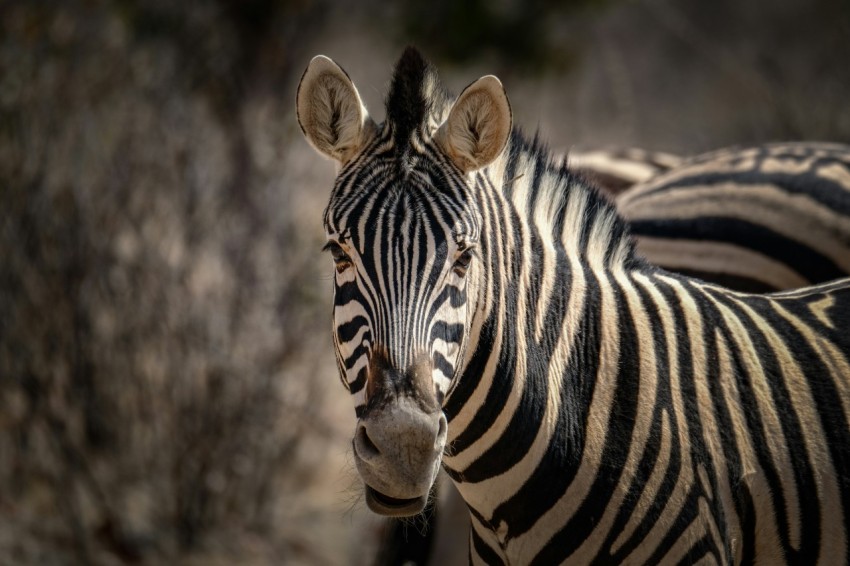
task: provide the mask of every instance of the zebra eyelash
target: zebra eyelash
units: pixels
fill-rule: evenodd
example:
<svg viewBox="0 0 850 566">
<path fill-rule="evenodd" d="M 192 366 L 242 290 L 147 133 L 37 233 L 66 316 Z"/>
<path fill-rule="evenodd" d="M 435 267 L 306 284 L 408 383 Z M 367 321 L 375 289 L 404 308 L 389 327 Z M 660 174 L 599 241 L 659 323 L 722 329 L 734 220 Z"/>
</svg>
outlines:
<svg viewBox="0 0 850 566">
<path fill-rule="evenodd" d="M 464 254 L 467 254 L 474 258 L 480 258 L 476 243 L 467 243 L 463 241 L 458 241 L 456 245 L 457 245 L 457 252 L 458 257 Z"/>
<path fill-rule="evenodd" d="M 323 252 L 328 251 L 331 253 L 338 272 L 340 273 L 353 263 L 352 262 L 351 258 L 340 245 L 340 244 L 334 241 L 328 241 L 322 248 Z"/>
<path fill-rule="evenodd" d="M 479 257 L 478 253 L 474 246 L 464 246 L 459 249 L 459 252 L 453 263 L 452 268 L 457 275 L 461 277 L 464 277 L 469 266 L 473 259 Z"/>
<path fill-rule="evenodd" d="M 342 246 L 337 242 L 332 240 L 325 243 L 322 247 L 320 252 L 332 252 L 337 249 L 344 252 Z"/>
</svg>

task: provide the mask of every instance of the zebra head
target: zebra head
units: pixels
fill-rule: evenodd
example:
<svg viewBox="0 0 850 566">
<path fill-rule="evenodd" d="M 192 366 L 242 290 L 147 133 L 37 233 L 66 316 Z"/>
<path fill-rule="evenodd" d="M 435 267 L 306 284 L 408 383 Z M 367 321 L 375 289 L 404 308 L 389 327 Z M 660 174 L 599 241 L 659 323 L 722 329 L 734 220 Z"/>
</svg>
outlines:
<svg viewBox="0 0 850 566">
<path fill-rule="evenodd" d="M 398 62 L 387 99 L 386 120 L 380 126 L 370 118 L 350 77 L 330 59 L 319 55 L 312 60 L 299 83 L 296 105 L 299 123 L 308 141 L 318 151 L 341 165 L 324 217 L 328 249 L 334 261 L 334 342 L 341 379 L 355 399 L 357 422 L 353 443 L 355 462 L 365 484 L 367 505 L 375 512 L 386 515 L 412 515 L 422 510 L 438 471 L 447 438 L 447 420 L 442 407 L 463 369 L 465 354 L 480 304 L 479 293 L 485 273 L 480 264 L 484 246 L 480 239 L 481 214 L 475 198 L 476 171 L 490 164 L 502 154 L 511 130 L 511 110 L 500 81 L 488 75 L 469 85 L 454 102 L 441 87 L 435 71 L 414 49 L 407 49 Z"/>
</svg>

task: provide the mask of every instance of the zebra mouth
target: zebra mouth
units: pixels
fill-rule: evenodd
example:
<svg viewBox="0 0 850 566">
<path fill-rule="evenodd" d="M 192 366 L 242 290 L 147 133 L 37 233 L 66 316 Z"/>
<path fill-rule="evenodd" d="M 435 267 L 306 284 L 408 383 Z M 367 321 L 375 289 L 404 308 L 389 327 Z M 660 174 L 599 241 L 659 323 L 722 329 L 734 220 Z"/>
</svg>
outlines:
<svg viewBox="0 0 850 566">
<path fill-rule="evenodd" d="M 427 502 L 427 494 L 419 497 L 408 499 L 401 499 L 388 496 L 366 485 L 365 489 L 367 506 L 374 512 L 381 515 L 398 517 L 415 515 L 421 512 L 424 508 Z"/>
</svg>

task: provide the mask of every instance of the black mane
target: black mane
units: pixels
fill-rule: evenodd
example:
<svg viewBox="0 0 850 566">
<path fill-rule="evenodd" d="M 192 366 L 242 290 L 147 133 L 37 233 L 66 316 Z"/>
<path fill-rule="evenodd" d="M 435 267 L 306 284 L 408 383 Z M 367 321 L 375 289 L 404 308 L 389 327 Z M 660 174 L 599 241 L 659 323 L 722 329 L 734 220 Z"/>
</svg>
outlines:
<svg viewBox="0 0 850 566">
<path fill-rule="evenodd" d="M 437 123 L 442 121 L 444 111 L 448 108 L 450 97 L 440 82 L 436 68 L 424 58 L 415 47 L 407 47 L 396 64 L 386 103 L 387 125 L 392 128 L 394 140 L 400 153 L 404 152 L 410 141 L 411 136 L 415 133 L 428 134 L 428 120 L 433 117 Z"/>
</svg>

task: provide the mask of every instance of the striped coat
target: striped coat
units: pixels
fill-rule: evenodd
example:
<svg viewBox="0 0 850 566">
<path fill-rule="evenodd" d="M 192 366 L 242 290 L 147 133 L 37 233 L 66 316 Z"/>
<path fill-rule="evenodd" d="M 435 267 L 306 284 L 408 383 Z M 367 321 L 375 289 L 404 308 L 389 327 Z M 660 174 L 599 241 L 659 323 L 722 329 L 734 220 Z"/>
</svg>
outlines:
<svg viewBox="0 0 850 566">
<path fill-rule="evenodd" d="M 705 561 L 723 563 L 846 562 L 850 458 L 849 339 L 843 329 L 850 317 L 850 281 L 779 295 L 746 295 L 656 269 L 635 255 L 626 223 L 595 191 L 554 161 L 540 144 L 511 129 L 510 107 L 498 80 L 487 76 L 469 86 L 454 102 L 440 91 L 435 73 L 415 51 L 408 50 L 397 65 L 384 125 L 372 123 L 347 75 L 327 58 L 315 58 L 299 86 L 298 118 L 310 143 L 342 165 L 324 219 L 336 268 L 334 326 L 341 377 L 353 393 L 358 421 L 352 446 L 371 509 L 384 514 L 410 514 L 421 510 L 440 461 L 455 482 L 472 513 L 471 558 L 481 563 L 664 563 Z"/>
<path fill-rule="evenodd" d="M 850 271 L 850 147 L 838 144 L 812 143 L 783 143 L 747 148 L 730 148 L 699 156 L 637 185 L 617 198 L 617 208 L 630 223 L 640 253 L 665 268 L 724 283 L 730 287 L 761 292 L 793 288 L 846 276 Z"/>
<path fill-rule="evenodd" d="M 591 181 L 608 195 L 621 195 L 615 202 L 623 217 L 636 216 L 631 230 L 639 252 L 652 263 L 676 272 L 682 271 L 737 290 L 785 290 L 850 275 L 850 252 L 850 147 L 837 144 L 795 142 L 744 148 L 728 148 L 693 157 L 683 157 L 634 149 L 570 152 L 569 167 Z M 445 560 L 447 552 L 456 563 L 466 558 L 467 544 L 455 531 L 468 522 L 467 512 L 456 490 L 443 484 L 440 500 L 426 515 L 427 528 L 412 528 L 402 521 L 390 522 L 375 564 L 410 562 L 430 565 L 428 554 L 432 547 Z"/>
</svg>

